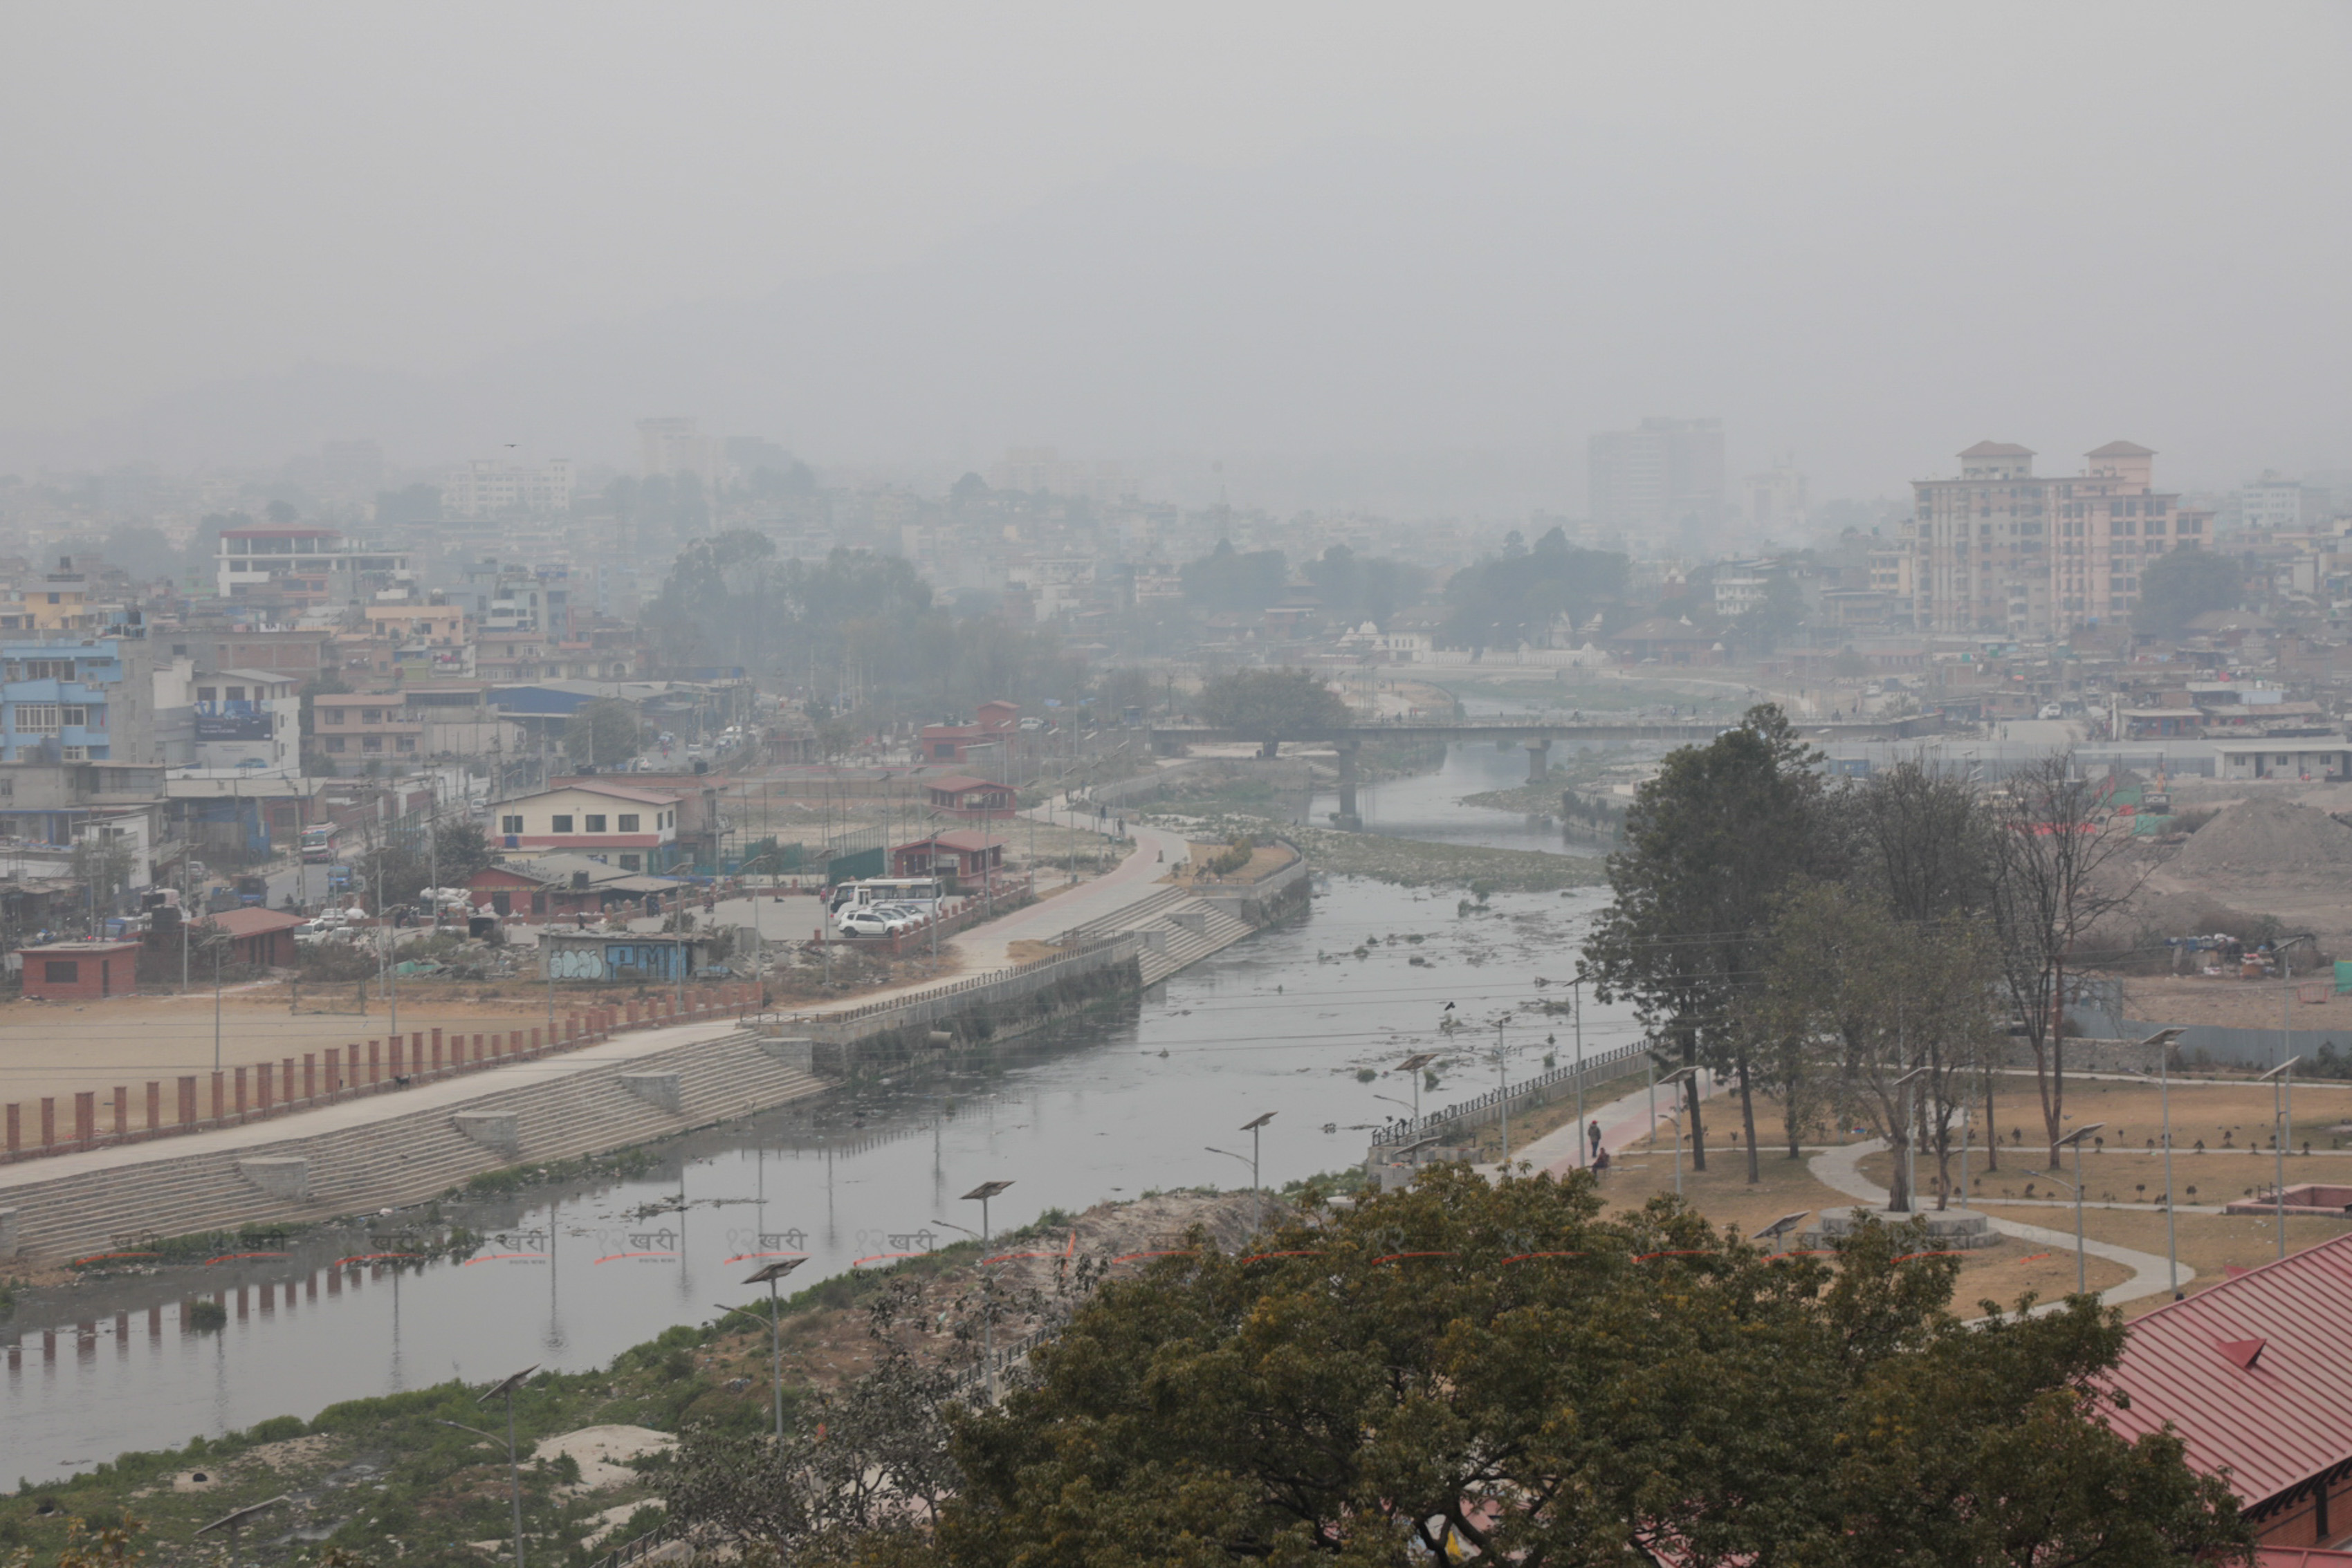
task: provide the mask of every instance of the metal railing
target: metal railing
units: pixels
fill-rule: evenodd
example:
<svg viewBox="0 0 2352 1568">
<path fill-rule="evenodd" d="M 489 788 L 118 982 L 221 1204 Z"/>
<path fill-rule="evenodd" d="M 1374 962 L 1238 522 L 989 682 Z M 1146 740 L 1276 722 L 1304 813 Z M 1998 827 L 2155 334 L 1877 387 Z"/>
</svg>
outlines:
<svg viewBox="0 0 2352 1568">
<path fill-rule="evenodd" d="M 1643 1040 L 1586 1056 L 1580 1065 L 1571 1062 L 1415 1118 L 1396 1118 L 1374 1132 L 1375 1145 L 1391 1145 L 1412 1143 L 1440 1126 L 1471 1118 L 1482 1118 L 1504 1103 L 1563 1083 L 1571 1083 L 1581 1074 L 1588 1080 L 1599 1072 L 1613 1074 L 1627 1064 L 1638 1062 L 1650 1049 L 1650 1042 Z"/>
<path fill-rule="evenodd" d="M 590 1568 L 622 1568 L 643 1558 L 682 1533 L 678 1527 L 667 1521 L 592 1562 Z"/>
</svg>

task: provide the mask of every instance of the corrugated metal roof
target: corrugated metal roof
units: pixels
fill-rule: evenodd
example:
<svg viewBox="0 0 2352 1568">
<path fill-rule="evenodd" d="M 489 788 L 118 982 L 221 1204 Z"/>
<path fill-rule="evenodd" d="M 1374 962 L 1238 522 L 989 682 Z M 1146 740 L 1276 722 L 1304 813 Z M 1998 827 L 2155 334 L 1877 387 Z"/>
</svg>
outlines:
<svg viewBox="0 0 2352 1568">
<path fill-rule="evenodd" d="M 2259 1503 L 2352 1457 L 2352 1358 L 2343 1348 L 2352 1334 L 2352 1233 L 2231 1279 L 2136 1321 L 2111 1382 L 2130 1397 L 2130 1408 L 2105 1412 L 2111 1427 L 2131 1437 L 2157 1430 L 2168 1421 L 2185 1439 L 2189 1462 L 2210 1472 L 2228 1471 L 2231 1487 L 2245 1505 Z"/>
</svg>

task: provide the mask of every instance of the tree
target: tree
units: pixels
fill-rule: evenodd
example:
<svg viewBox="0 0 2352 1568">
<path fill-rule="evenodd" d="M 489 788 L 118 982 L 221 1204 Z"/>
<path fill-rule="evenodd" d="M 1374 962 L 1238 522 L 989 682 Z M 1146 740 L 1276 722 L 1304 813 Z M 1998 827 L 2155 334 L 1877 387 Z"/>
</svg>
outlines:
<svg viewBox="0 0 2352 1568">
<path fill-rule="evenodd" d="M 1930 772 L 1922 758 L 1914 758 L 1878 773 L 1850 797 L 1846 817 L 1857 878 L 1885 901 L 1895 919 L 1922 925 L 1951 916 L 1990 914 L 1993 893 L 1995 826 L 1992 816 L 1970 780 Z M 1988 1128 L 1995 1124 L 1995 1064 L 1989 1052 L 1979 1087 Z M 1988 1169 L 1998 1169 L 1998 1140 L 1988 1140 Z"/>
<path fill-rule="evenodd" d="M 461 886 L 474 874 L 496 862 L 485 829 L 477 822 L 440 824 L 435 831 L 404 831 L 386 843 L 377 845 L 362 855 L 356 868 L 361 885 L 369 900 L 375 900 L 380 887 L 383 903 L 386 907 L 415 904 L 437 875 L 439 886 Z"/>
<path fill-rule="evenodd" d="M 1928 922 L 1905 921 L 1874 889 L 1819 882 L 1794 890 L 1774 924 L 1760 993 L 1748 1002 L 1761 1032 L 1810 1071 L 1789 1075 L 1792 1103 L 1833 1102 L 1847 1121 L 1860 1120 L 1885 1139 L 1896 1155 L 1888 1207 L 1900 1212 L 1916 1207 L 1906 1153 L 1923 1141 L 1936 1156 L 1939 1207 L 1947 1202 L 1951 1121 L 1983 1071 L 1997 1031 L 1992 1011 L 1997 970 L 1991 936 L 1981 918 L 1952 914 Z"/>
<path fill-rule="evenodd" d="M 1334 544 L 1304 569 L 1306 576 L 1314 586 L 1328 619 L 1351 628 L 1368 620 L 1377 624 L 1385 624 L 1399 608 L 1419 598 L 1423 583 L 1422 572 L 1406 563 L 1377 558 L 1360 558 L 1345 545 Z"/>
<path fill-rule="evenodd" d="M 2196 615 L 2239 606 L 2243 581 L 2238 565 L 2229 558 L 2200 549 L 2179 549 L 2147 562 L 2140 570 L 2139 600 L 2131 618 L 2135 630 L 2170 639 L 2184 637 Z"/>
<path fill-rule="evenodd" d="M 1351 722 L 1344 701 L 1310 671 L 1296 669 L 1242 669 L 1213 677 L 1203 686 L 1200 701 L 1202 714 L 1213 726 L 1239 730 L 1270 743 L 1286 737 L 1327 731 Z"/>
<path fill-rule="evenodd" d="M 1211 554 L 1185 564 L 1180 570 L 1185 600 L 1214 611 L 1255 611 L 1278 602 L 1285 591 L 1287 578 L 1286 558 L 1280 550 L 1236 553 L 1230 541 L 1221 539 Z"/>
<path fill-rule="evenodd" d="M 1458 572 L 1446 583 L 1444 596 L 1451 610 L 1444 632 L 1449 644 L 1474 647 L 1512 647 L 1538 639 L 1561 614 L 1580 622 L 1622 594 L 1629 578 L 1631 561 L 1624 555 L 1574 547 L 1557 526 L 1539 538 L 1533 549 L 1486 559 Z"/>
<path fill-rule="evenodd" d="M 1642 786 L 1625 817 L 1622 848 L 1606 862 L 1614 899 L 1597 919 L 1583 953 L 1600 1000 L 1631 998 L 1645 1029 L 1672 1040 L 1684 1066 L 1719 1064 L 1738 1074 L 1751 1182 L 1760 1178 L 1752 1097 L 1752 1036 L 1741 1024 L 1740 997 L 1759 985 L 1774 913 L 1794 877 L 1831 873 L 1837 860 L 1814 760 L 1777 706 L 1762 705 L 1706 747 L 1684 747 L 1667 755 L 1658 777 Z M 1705 1169 L 1706 1146 L 1696 1087 L 1685 1084 L 1687 1121 L 1698 1169 Z"/>
<path fill-rule="evenodd" d="M 2065 1009 L 2069 1001 L 2069 965 L 2082 938 L 2103 916 L 2126 901 L 2139 880 L 2122 859 L 2132 846 L 2129 832 L 2107 832 L 2098 818 L 2099 789 L 2076 776 L 2071 752 L 2043 758 L 2011 776 L 1994 818 L 1991 907 L 2000 943 L 2001 977 L 2032 1051 L 2047 1138 L 2050 1169 L 2061 1166 L 2058 1141 L 2064 1135 Z"/>
<path fill-rule="evenodd" d="M 2000 1315 L 1965 1328 L 1946 1311 L 1958 1265 L 1917 1251 L 1917 1229 L 1864 1226 L 1832 1267 L 1814 1258 L 1771 1259 L 1665 1198 L 1610 1219 L 1589 1174 L 1487 1180 L 1462 1166 L 1435 1166 L 1410 1187 L 1281 1226 L 1231 1258 L 1196 1233 L 1184 1251 L 1100 1289 L 1030 1361 L 1030 1378 L 994 1410 L 950 1409 L 951 1487 L 908 1500 L 935 1527 L 879 1531 L 805 1560 L 996 1568 L 1006 1563 L 1381 1564 L 1475 1559 L 1532 1568 L 1633 1564 L 1969 1565 L 2242 1561 L 2250 1535 L 2224 1481 L 2192 1471 L 2170 1433 L 2127 1440 L 2100 1422 L 2097 1380 L 2123 1346 L 2121 1317 L 2082 1297 L 2045 1315 Z"/>
<path fill-rule="evenodd" d="M 603 767 L 624 761 L 635 755 L 642 744 L 643 727 L 636 710 L 626 702 L 608 698 L 593 700 L 574 712 L 566 722 L 563 737 L 564 753 L 574 766 Z"/>
</svg>

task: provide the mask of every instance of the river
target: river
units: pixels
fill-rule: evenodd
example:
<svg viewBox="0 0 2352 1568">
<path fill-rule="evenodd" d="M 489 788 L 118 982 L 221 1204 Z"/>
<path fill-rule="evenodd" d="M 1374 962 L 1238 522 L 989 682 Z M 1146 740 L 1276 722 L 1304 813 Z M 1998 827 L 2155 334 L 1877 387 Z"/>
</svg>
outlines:
<svg viewBox="0 0 2352 1568">
<path fill-rule="evenodd" d="M 1360 1161 L 1365 1130 L 1413 1098 L 1408 1080 L 1356 1076 L 1438 1043 L 1447 1001 L 1482 1054 L 1450 1059 L 1427 1109 L 1493 1086 L 1494 1017 L 1521 1011 L 1503 1033 L 1514 1077 L 1573 1049 L 1567 1019 L 1529 1016 L 1537 977 L 1563 977 L 1601 894 L 1496 894 L 1486 911 L 1457 912 L 1458 895 L 1342 878 L 1319 888 L 1308 913 L 1185 970 L 1147 997 L 1003 1047 L 667 1142 L 641 1177 L 533 1187 L 509 1200 L 444 1206 L 445 1218 L 492 1237 L 469 1260 L 331 1266 L 351 1255 L 396 1249 L 412 1213 L 289 1242 L 287 1253 L 24 1292 L 0 1331 L 0 1476 L 47 1480 L 127 1450 L 174 1445 L 286 1413 L 308 1418 L 331 1403 L 461 1378 L 482 1382 L 535 1364 L 574 1370 L 604 1363 L 630 1345 L 755 1294 L 739 1283 L 762 1252 L 805 1251 L 797 1284 L 980 1228 L 980 1206 L 959 1196 L 991 1179 L 1013 1184 L 990 1208 L 995 1230 L 1160 1186 L 1248 1186 L 1251 1139 L 1241 1124 L 1267 1112 L 1258 1174 L 1269 1187 Z M 1442 772 L 1366 787 L 1364 814 L 1379 829 L 1468 842 L 1560 849 L 1558 831 L 1452 805 L 1453 797 L 1524 778 L 1524 754 L 1457 747 Z M 1633 1038 L 1630 1017 L 1587 1002 L 1582 1039 L 1597 1051 Z M 182 1322 L 184 1301 L 217 1293 L 229 1312 L 226 1327 L 207 1332 Z"/>
</svg>

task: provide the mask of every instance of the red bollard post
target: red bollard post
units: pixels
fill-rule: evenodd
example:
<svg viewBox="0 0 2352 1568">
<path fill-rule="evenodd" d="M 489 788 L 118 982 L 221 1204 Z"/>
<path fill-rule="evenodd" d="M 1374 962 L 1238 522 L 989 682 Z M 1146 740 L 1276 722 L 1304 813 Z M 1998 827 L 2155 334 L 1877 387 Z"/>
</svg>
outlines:
<svg viewBox="0 0 2352 1568">
<path fill-rule="evenodd" d="M 197 1079 L 193 1075 L 179 1077 L 176 1083 L 176 1094 L 178 1123 L 183 1130 L 193 1127 L 198 1121 Z"/>
<path fill-rule="evenodd" d="M 95 1092 L 77 1092 L 74 1097 L 74 1134 L 76 1143 L 86 1149 L 95 1143 L 96 1131 Z"/>
<path fill-rule="evenodd" d="M 212 1121 L 216 1124 L 225 1123 L 227 1113 L 226 1078 L 223 1072 L 215 1071 L 211 1074 Z"/>
<path fill-rule="evenodd" d="M 259 1064 L 257 1069 L 257 1108 L 260 1115 L 265 1118 L 268 1116 L 272 1107 L 273 1074 L 272 1064 L 266 1061 Z"/>
<path fill-rule="evenodd" d="M 367 1043 L 366 1083 L 371 1087 L 378 1085 L 382 1079 L 382 1065 L 379 1051 L 380 1040 L 370 1040 Z"/>
<path fill-rule="evenodd" d="M 116 1086 L 113 1091 L 113 1134 L 119 1140 L 126 1139 L 131 1132 L 129 1093 L 127 1086 Z"/>
<path fill-rule="evenodd" d="M 389 1037 L 389 1069 L 390 1076 L 396 1079 L 403 1074 L 403 1038 L 397 1035 Z"/>
<path fill-rule="evenodd" d="M 436 1077 L 442 1073 L 444 1065 L 444 1043 L 443 1031 L 439 1027 L 431 1030 L 431 1071 Z"/>
</svg>

